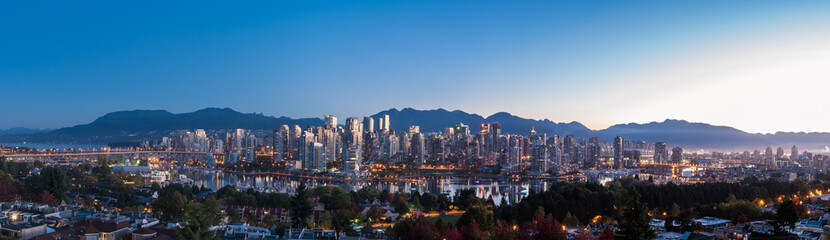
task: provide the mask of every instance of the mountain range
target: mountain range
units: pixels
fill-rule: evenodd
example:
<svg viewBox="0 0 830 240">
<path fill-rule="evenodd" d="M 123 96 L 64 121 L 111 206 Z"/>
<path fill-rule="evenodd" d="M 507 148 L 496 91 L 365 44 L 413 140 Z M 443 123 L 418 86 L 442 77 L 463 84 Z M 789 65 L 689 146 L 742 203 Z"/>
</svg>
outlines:
<svg viewBox="0 0 830 240">
<path fill-rule="evenodd" d="M 15 128 L 11 128 L 3 130 L 4 129 L 0 129 L 0 135 L 11 135 L 28 134 L 46 132 L 53 130 L 54 129 L 47 129 L 31 128 L 27 128 L 17 127 Z"/>
<path fill-rule="evenodd" d="M 801 133 L 782 132 L 771 134 L 752 134 L 730 127 L 668 119 L 661 122 L 618 124 L 605 129 L 593 130 L 578 122 L 561 123 L 548 120 L 527 119 L 504 112 L 496 113 L 487 117 L 458 110 L 448 111 L 443 109 L 421 110 L 406 108 L 400 110 L 392 108 L 370 116 L 376 120 L 384 115 L 390 115 L 391 128 L 397 131 L 407 131 L 410 125 L 419 125 L 422 132 L 441 132 L 446 128 L 462 123 L 470 126 L 470 132 L 478 132 L 480 124 L 497 122 L 501 124 L 502 133 L 528 135 L 533 128 L 538 134 L 556 135 L 560 136 L 573 135 L 579 138 L 599 137 L 603 141 L 611 142 L 615 136 L 621 136 L 626 139 L 653 142 L 666 142 L 671 146 L 681 146 L 685 148 L 729 151 L 758 149 L 762 150 L 767 146 L 788 148 L 796 144 L 800 149 L 823 150 L 830 144 L 830 133 Z M 272 130 L 284 125 L 319 126 L 324 122 L 318 118 L 308 118 L 296 119 L 285 117 L 274 117 L 251 113 L 241 113 L 228 108 L 206 108 L 195 112 L 176 114 L 161 110 L 144 110 L 122 111 L 107 114 L 90 123 L 49 131 L 20 131 L 14 135 L 0 134 L 0 142 L 87 142 L 104 143 L 159 138 L 179 129 L 234 129 L 238 128 Z"/>
</svg>

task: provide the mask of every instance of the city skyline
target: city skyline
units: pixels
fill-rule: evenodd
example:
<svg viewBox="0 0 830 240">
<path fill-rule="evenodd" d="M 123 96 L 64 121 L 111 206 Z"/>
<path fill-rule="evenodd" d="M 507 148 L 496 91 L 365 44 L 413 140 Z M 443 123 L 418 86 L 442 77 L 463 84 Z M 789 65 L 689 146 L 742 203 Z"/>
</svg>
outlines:
<svg viewBox="0 0 830 240">
<path fill-rule="evenodd" d="M 822 120 L 829 117 L 823 110 L 830 104 L 821 97 L 830 84 L 823 80 L 830 76 L 830 2 L 785 3 L 765 1 L 671 3 L 655 2 L 625 3 L 528 3 L 524 5 L 492 3 L 442 3 L 430 1 L 413 3 L 362 2 L 358 3 L 300 3 L 172 5 L 162 8 L 108 2 L 96 4 L 18 2 L 2 4 L 0 30 L 17 37 L 0 39 L 0 80 L 5 88 L 0 127 L 58 128 L 87 123 L 108 112 L 136 109 L 162 109 L 178 113 L 216 106 L 275 116 L 318 117 L 326 113 L 341 116 L 366 116 L 387 108 L 457 109 L 485 116 L 503 111 L 522 117 L 563 122 L 577 121 L 595 130 L 615 124 L 679 119 L 732 127 L 752 133 L 770 133 L 778 131 L 830 132 Z"/>
</svg>

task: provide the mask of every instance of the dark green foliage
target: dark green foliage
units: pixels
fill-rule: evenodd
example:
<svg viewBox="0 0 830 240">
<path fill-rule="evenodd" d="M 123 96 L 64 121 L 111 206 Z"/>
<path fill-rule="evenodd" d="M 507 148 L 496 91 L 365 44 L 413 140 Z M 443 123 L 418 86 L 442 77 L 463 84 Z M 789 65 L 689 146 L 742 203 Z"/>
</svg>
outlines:
<svg viewBox="0 0 830 240">
<path fill-rule="evenodd" d="M 343 211 L 336 212 L 332 218 L 332 225 L 335 230 L 340 231 L 345 231 L 348 236 L 356 236 L 357 232 L 351 227 L 352 220 L 360 218 L 360 214 L 352 211 L 345 210 Z"/>
<path fill-rule="evenodd" d="M 311 190 L 311 196 L 315 196 L 320 198 L 320 203 L 324 204 L 326 210 L 335 210 L 342 209 L 349 205 L 353 203 L 352 198 L 346 191 L 339 187 L 333 186 L 321 186 L 315 188 Z"/>
<path fill-rule="evenodd" d="M 217 198 L 221 198 L 224 199 L 227 205 L 234 205 L 254 207 L 279 208 L 287 209 L 291 208 L 291 195 L 280 193 L 273 193 L 265 194 L 254 191 L 246 191 L 242 192 L 238 191 L 232 186 L 226 186 L 216 191 Z"/>
<path fill-rule="evenodd" d="M 640 202 L 640 194 L 635 191 L 623 210 L 622 219 L 620 226 L 620 233 L 624 236 L 620 239 L 627 240 L 633 240 L 652 239 L 657 237 L 656 233 L 649 224 L 651 219 L 648 215 L 648 208 L 645 203 Z"/>
<path fill-rule="evenodd" d="M 717 205 L 718 217 L 735 221 L 742 215 L 746 216 L 747 220 L 756 220 L 760 217 L 761 213 L 761 209 L 754 203 L 750 201 L 744 200 L 737 200 L 737 201 L 722 203 Z"/>
<path fill-rule="evenodd" d="M 399 201 L 394 204 L 394 208 L 396 212 L 402 215 L 408 214 L 410 210 L 409 205 L 406 201 Z"/>
<path fill-rule="evenodd" d="M 150 204 L 154 212 L 159 213 L 160 219 L 165 221 L 178 220 L 182 219 L 185 215 L 185 211 L 188 206 L 189 200 L 177 191 L 169 195 L 161 196 Z"/>
<path fill-rule="evenodd" d="M 774 219 L 773 224 L 777 233 L 783 232 L 784 227 L 788 227 L 793 228 L 796 222 L 799 220 L 798 211 L 793 201 L 791 200 L 785 200 L 780 204 L 776 210 L 776 215 Z"/>
<path fill-rule="evenodd" d="M 176 240 L 211 240 L 214 236 L 214 232 L 209 229 L 213 224 L 218 223 L 216 214 L 211 207 L 204 204 L 191 203 L 186 206 L 185 220 L 188 223 L 176 230 Z"/>
<path fill-rule="evenodd" d="M 301 183 L 302 184 L 296 188 L 296 194 L 293 198 L 291 204 L 292 213 L 295 218 L 295 223 L 300 224 L 306 224 L 304 222 L 313 212 L 314 203 L 308 198 L 309 196 L 305 184 Z"/>
<path fill-rule="evenodd" d="M 682 209 L 695 209 L 694 213 L 703 216 L 707 215 L 711 216 L 720 214 L 714 210 L 717 204 L 725 202 L 731 193 L 738 200 L 772 199 L 781 195 L 806 194 L 812 189 L 826 189 L 830 186 L 818 183 L 807 183 L 802 181 L 786 182 L 780 182 L 772 180 L 760 181 L 750 178 L 740 183 L 706 183 L 683 185 L 677 185 L 672 183 L 657 185 L 647 181 L 638 181 L 631 178 L 617 180 L 605 186 L 592 183 L 554 183 L 548 191 L 530 194 L 519 203 L 513 206 L 501 205 L 495 210 L 498 219 L 523 222 L 532 221 L 537 206 L 542 206 L 546 211 L 557 219 L 563 219 L 569 212 L 583 223 L 598 215 L 609 216 L 617 219 L 618 213 L 617 208 L 623 205 L 629 197 L 632 190 L 641 194 L 641 201 L 647 204 L 648 208 L 669 212 L 675 215 Z"/>
<path fill-rule="evenodd" d="M 417 218 L 413 219 L 409 218 L 410 219 L 405 219 L 401 222 L 397 224 L 392 228 L 392 232 L 397 239 L 408 240 L 429 240 L 438 238 L 439 234 L 436 230 L 434 225 L 426 219 L 422 218 Z"/>
<path fill-rule="evenodd" d="M 492 229 L 495 224 L 493 214 L 487 207 L 483 206 L 471 206 L 459 219 L 456 225 L 459 228 L 470 224 L 474 222 L 477 223 L 481 230 L 488 231 Z"/>
<path fill-rule="evenodd" d="M 40 174 L 27 177 L 25 181 L 25 189 L 30 197 L 34 197 L 41 193 L 44 190 L 48 191 L 60 200 L 66 198 L 66 193 L 70 190 L 71 186 L 70 184 L 71 180 L 67 174 L 65 169 L 58 167 L 54 167 L 50 166 L 42 169 Z"/>
<path fill-rule="evenodd" d="M 475 189 L 463 189 L 455 192 L 455 196 L 453 198 L 455 205 L 463 209 L 467 209 L 473 206 L 485 205 L 486 201 L 485 200 L 477 197 Z"/>
<path fill-rule="evenodd" d="M 424 193 L 421 198 L 420 201 L 421 204 L 424 209 L 434 209 L 437 204 L 438 200 L 438 196 L 434 194 L 430 193 Z"/>
</svg>

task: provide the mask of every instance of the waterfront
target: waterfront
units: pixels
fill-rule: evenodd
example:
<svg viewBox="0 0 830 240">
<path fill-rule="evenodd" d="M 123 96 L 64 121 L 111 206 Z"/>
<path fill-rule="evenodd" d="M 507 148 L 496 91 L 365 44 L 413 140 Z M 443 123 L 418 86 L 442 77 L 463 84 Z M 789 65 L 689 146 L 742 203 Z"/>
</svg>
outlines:
<svg viewBox="0 0 830 240">
<path fill-rule="evenodd" d="M 191 179 L 196 186 L 204 186 L 213 190 L 217 190 L 225 186 L 230 185 L 240 189 L 252 189 L 264 192 L 278 192 L 292 194 L 295 188 L 304 182 L 308 187 L 329 186 L 337 186 L 349 191 L 356 191 L 366 187 L 381 191 L 387 190 L 391 193 L 402 192 L 412 192 L 454 195 L 456 191 L 464 189 L 474 189 L 478 197 L 486 199 L 491 198 L 498 205 L 504 197 L 508 203 L 514 203 L 531 192 L 540 192 L 548 189 L 554 179 L 511 180 L 495 177 L 430 176 L 414 178 L 402 178 L 398 180 L 372 180 L 358 181 L 336 180 L 325 180 L 277 176 L 264 174 L 256 175 L 222 172 L 192 171 L 182 171 L 186 176 Z"/>
<path fill-rule="evenodd" d="M 108 147 L 104 145 L 94 144 L 71 144 L 49 143 L 40 143 L 20 142 L 15 143 L 0 143 L 0 146 L 13 147 L 24 147 L 32 149 L 44 150 L 51 149 L 55 149 L 63 151 L 70 149 L 81 150 L 94 150 Z"/>
</svg>

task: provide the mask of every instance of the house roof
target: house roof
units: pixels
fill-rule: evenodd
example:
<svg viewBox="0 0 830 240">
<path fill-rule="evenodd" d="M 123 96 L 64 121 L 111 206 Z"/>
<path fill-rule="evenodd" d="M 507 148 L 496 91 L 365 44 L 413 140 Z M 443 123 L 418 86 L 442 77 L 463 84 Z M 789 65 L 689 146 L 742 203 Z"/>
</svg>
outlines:
<svg viewBox="0 0 830 240">
<path fill-rule="evenodd" d="M 81 238 L 74 228 L 67 228 L 62 230 L 34 237 L 30 240 L 80 240 Z"/>
<path fill-rule="evenodd" d="M 106 233 L 110 233 L 126 228 L 130 228 L 129 222 L 125 221 L 116 222 L 112 220 L 93 219 L 91 220 L 84 220 L 77 223 L 74 227 L 80 230 L 85 234 L 102 232 Z"/>
<path fill-rule="evenodd" d="M 142 228 L 132 232 L 135 234 L 146 235 L 148 235 L 156 233 L 156 231 L 149 228 Z"/>
</svg>

